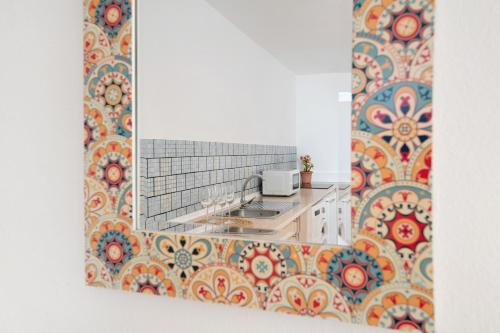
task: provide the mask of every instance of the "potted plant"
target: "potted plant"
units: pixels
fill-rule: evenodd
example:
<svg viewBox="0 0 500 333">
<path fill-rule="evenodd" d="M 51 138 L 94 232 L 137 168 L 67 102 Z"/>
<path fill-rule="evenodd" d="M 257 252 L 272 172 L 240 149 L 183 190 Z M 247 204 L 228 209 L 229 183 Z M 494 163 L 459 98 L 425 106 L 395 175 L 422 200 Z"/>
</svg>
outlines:
<svg viewBox="0 0 500 333">
<path fill-rule="evenodd" d="M 313 163 L 312 163 L 310 155 L 306 155 L 304 156 L 300 156 L 300 160 L 302 164 L 302 171 L 300 172 L 301 176 L 301 182 L 303 187 L 309 187 L 311 184 L 312 174 L 312 170 L 314 167 Z"/>
</svg>

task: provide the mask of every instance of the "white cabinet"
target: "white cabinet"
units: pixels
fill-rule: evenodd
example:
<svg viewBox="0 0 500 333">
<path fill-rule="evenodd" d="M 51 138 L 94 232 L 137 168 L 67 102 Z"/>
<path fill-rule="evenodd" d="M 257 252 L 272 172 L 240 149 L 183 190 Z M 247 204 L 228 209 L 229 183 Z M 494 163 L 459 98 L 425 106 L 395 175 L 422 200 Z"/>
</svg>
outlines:
<svg viewBox="0 0 500 333">
<path fill-rule="evenodd" d="M 311 208 L 310 215 L 311 213 L 310 221 L 311 225 L 308 229 L 308 241 L 316 243 L 328 243 L 328 223 L 327 204 L 324 199 Z"/>
<path fill-rule="evenodd" d="M 338 209 L 338 202 L 336 194 L 334 193 L 325 198 L 314 206 L 312 208 L 310 212 L 310 222 L 311 220 L 310 237 L 311 241 L 317 243 L 321 243 L 334 245 L 338 244 L 338 234 L 339 230 L 338 228 L 339 218 L 337 213 Z"/>
<path fill-rule="evenodd" d="M 327 234 L 328 244 L 334 245 L 338 243 L 338 216 L 337 212 L 338 208 L 338 202 L 336 193 L 333 193 L 324 199 L 326 203 L 327 213 L 328 235 Z"/>
<path fill-rule="evenodd" d="M 299 228 L 296 238 L 302 242 L 307 242 L 334 245 L 348 246 L 352 243 L 351 228 L 351 200 L 350 189 L 341 191 L 337 188 L 336 190 L 330 193 L 308 210 L 300 217 Z"/>
<path fill-rule="evenodd" d="M 338 245 L 350 245 L 352 242 L 352 237 L 351 230 L 352 232 L 351 217 L 351 195 L 346 195 L 339 200 L 338 211 Z"/>
</svg>

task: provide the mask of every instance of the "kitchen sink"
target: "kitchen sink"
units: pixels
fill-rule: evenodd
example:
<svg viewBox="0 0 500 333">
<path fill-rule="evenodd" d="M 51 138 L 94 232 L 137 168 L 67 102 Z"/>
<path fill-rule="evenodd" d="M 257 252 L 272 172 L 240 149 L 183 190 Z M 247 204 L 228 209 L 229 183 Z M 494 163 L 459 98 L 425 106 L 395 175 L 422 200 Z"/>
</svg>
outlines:
<svg viewBox="0 0 500 333">
<path fill-rule="evenodd" d="M 267 235 L 271 235 L 277 232 L 273 230 L 258 229 L 252 228 L 229 226 L 223 229 L 223 233 L 228 234 L 242 234 Z"/>
<path fill-rule="evenodd" d="M 273 218 L 278 216 L 281 214 L 281 210 L 264 209 L 248 208 L 241 208 L 237 209 L 235 209 L 225 214 L 226 217 L 230 217 L 253 218 L 258 218 L 256 219 L 263 218 L 261 219 L 268 218 Z"/>
</svg>

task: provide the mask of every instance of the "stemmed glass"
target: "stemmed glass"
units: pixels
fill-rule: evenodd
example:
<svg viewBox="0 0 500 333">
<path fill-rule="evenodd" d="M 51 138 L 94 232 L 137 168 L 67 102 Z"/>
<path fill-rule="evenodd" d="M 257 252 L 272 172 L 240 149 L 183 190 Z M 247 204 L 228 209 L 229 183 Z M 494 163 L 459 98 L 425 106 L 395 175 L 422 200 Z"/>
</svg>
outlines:
<svg viewBox="0 0 500 333">
<path fill-rule="evenodd" d="M 230 216 L 229 211 L 230 213 L 230 208 L 235 199 L 235 194 L 233 185 L 230 183 L 229 182 L 226 186 L 226 198 L 227 210 L 227 214 L 228 218 Z"/>
<path fill-rule="evenodd" d="M 217 185 L 214 185 L 212 188 L 212 193 L 213 203 L 214 209 L 213 207 L 213 212 L 212 216 L 216 216 L 217 203 L 219 195 L 219 189 Z"/>
<path fill-rule="evenodd" d="M 211 205 L 212 205 L 214 200 L 213 197 L 213 193 L 210 187 L 206 187 L 200 190 L 201 201 L 200 202 L 202 206 L 202 207 L 206 209 L 206 220 L 208 223 L 209 209 Z"/>
<path fill-rule="evenodd" d="M 223 185 L 221 183 L 218 187 L 217 185 L 218 191 L 217 189 L 216 205 L 219 205 L 221 210 L 220 209 L 220 213 L 223 218 L 224 208 L 225 204 L 226 206 L 226 191 Z"/>
</svg>

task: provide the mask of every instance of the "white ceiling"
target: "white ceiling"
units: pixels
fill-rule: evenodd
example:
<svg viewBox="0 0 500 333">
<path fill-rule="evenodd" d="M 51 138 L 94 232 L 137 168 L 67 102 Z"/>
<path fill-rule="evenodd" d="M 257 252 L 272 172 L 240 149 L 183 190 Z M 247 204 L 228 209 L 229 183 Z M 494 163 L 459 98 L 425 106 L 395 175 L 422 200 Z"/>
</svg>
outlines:
<svg viewBox="0 0 500 333">
<path fill-rule="evenodd" d="M 205 0 L 244 33 L 274 56 L 279 61 L 297 75 L 322 73 L 343 72 L 349 72 L 351 67 L 352 17 L 352 0 Z"/>
</svg>

